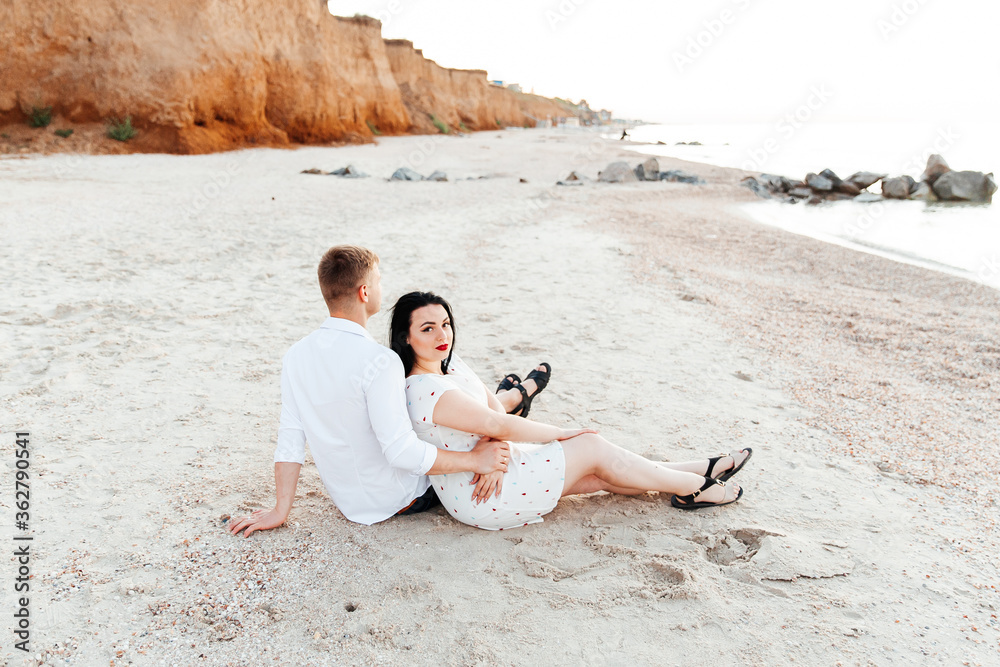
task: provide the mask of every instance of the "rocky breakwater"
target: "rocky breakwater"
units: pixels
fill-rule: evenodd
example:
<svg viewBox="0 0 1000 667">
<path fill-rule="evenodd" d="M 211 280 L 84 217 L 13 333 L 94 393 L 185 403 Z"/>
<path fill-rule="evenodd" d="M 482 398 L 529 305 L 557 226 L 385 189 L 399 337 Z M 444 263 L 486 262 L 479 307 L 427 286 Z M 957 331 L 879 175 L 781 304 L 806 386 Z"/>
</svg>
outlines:
<svg viewBox="0 0 1000 667">
<path fill-rule="evenodd" d="M 411 120 L 411 131 L 431 132 L 496 129 L 503 126 L 534 126 L 542 120 L 573 115 L 571 110 L 551 99 L 519 92 L 489 84 L 486 71 L 444 68 L 426 57 L 407 40 L 385 40 L 385 48 L 392 72 Z"/>
<path fill-rule="evenodd" d="M 941 155 L 931 155 L 919 180 L 907 175 L 892 177 L 885 173 L 857 172 L 843 180 L 828 168 L 818 173 L 808 173 L 802 182 L 771 174 L 745 177 L 741 183 L 763 198 L 776 198 L 789 203 L 804 201 L 812 205 L 825 201 L 850 200 L 861 202 L 871 202 L 889 199 L 905 199 L 931 201 L 949 201 L 979 203 L 990 203 L 997 187 L 992 173 L 952 170 Z M 880 194 L 867 189 L 880 182 Z"/>
<path fill-rule="evenodd" d="M 378 20 L 367 17 L 334 17 L 323 2 L 251 2 L 247 0 L 167 0 L 161 3 L 135 3 L 124 0 L 69 0 L 57 3 L 23 0 L 0 5 L 0 126 L 4 126 L 4 150 L 60 150 L 52 141 L 77 142 L 68 150 L 202 153 L 248 146 L 367 141 L 375 135 L 436 130 L 410 115 L 394 73 Z M 500 124 L 534 124 L 529 115 L 571 115 L 554 102 L 487 85 L 484 72 L 447 71 L 424 59 L 423 71 L 432 73 L 425 86 L 420 76 L 406 74 L 408 90 L 432 95 L 435 114 L 480 130 Z M 125 144 L 105 139 L 102 126 L 127 117 L 139 132 Z M 423 57 L 416 52 L 397 71 L 406 72 Z M 24 134 L 17 148 L 7 147 L 16 133 Z M 37 116 L 46 118 L 39 128 L 27 130 Z M 87 131 L 96 140 L 83 143 Z M 394 48 L 396 62 L 404 60 Z"/>
<path fill-rule="evenodd" d="M 666 181 L 684 183 L 695 185 L 702 185 L 706 182 L 696 175 L 682 170 L 674 170 L 660 171 L 658 161 L 654 158 L 650 158 L 634 167 L 623 161 L 612 162 L 598 173 L 597 181 L 601 183 L 631 183 L 649 181 Z M 584 185 L 592 180 L 578 171 L 572 171 L 567 177 L 557 182 L 556 185 L 565 186 Z"/>
</svg>

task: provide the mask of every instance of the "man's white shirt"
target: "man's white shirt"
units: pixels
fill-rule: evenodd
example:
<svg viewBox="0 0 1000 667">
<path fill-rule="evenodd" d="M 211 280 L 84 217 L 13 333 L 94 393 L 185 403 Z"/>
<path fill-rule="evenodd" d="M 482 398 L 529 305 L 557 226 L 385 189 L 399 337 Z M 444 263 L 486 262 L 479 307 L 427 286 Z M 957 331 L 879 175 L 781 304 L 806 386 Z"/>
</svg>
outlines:
<svg viewBox="0 0 1000 667">
<path fill-rule="evenodd" d="M 349 520 L 368 525 L 387 519 L 424 493 L 430 484 L 426 474 L 436 461 L 437 449 L 416 437 L 406 407 L 404 370 L 397 354 L 374 341 L 365 328 L 350 320 L 330 317 L 315 331 L 292 346 L 283 359 L 281 378 L 282 406 L 274 462 L 304 463 L 307 440 L 319 474 L 334 503 Z"/>
</svg>

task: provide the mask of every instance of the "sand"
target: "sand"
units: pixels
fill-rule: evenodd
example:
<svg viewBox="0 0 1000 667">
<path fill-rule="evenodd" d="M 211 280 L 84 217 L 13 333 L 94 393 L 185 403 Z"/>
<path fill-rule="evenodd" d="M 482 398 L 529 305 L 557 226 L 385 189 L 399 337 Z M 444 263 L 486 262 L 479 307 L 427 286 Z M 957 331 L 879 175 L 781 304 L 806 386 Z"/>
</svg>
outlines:
<svg viewBox="0 0 1000 667">
<path fill-rule="evenodd" d="M 32 432 L 32 655 L 12 649 L 8 619 L 0 654 L 7 664 L 139 665 L 516 664 L 995 664 L 1000 657 L 997 533 L 998 293 L 986 287 L 761 226 L 739 211 L 753 199 L 734 171 L 661 159 L 661 168 L 689 168 L 709 181 L 703 187 L 668 182 L 554 187 L 572 168 L 593 176 L 612 159 L 641 160 L 624 145 L 586 132 L 533 131 L 484 132 L 466 137 L 397 137 L 366 146 L 247 151 L 203 156 L 32 156 L 0 160 L 0 227 L 3 231 L 0 377 L 6 476 L 13 479 L 13 430 Z M 309 459 L 288 525 L 244 540 L 227 534 L 223 518 L 273 504 L 272 456 L 278 417 L 280 356 L 326 317 L 315 282 L 315 263 L 327 246 L 345 242 L 365 244 L 381 254 L 386 306 L 409 289 L 437 290 L 454 304 L 458 353 L 489 382 L 549 360 L 554 380 L 534 404 L 531 417 L 560 425 L 593 426 L 609 439 L 646 456 L 676 461 L 752 445 L 756 455 L 738 479 L 747 492 L 737 505 L 691 513 L 673 510 L 664 496 L 565 498 L 544 523 L 498 534 L 466 527 L 438 511 L 366 527 L 347 522 L 331 504 Z M 448 172 L 449 183 L 403 183 L 384 180 L 401 165 Z M 313 166 L 329 171 L 350 162 L 374 177 L 354 180 L 298 173 Z M 0 495 L 5 540 L 12 545 L 13 494 Z M 4 571 L 3 614 L 14 608 L 12 559 Z M 369 329 L 383 340 L 389 321 L 379 314 Z"/>
</svg>

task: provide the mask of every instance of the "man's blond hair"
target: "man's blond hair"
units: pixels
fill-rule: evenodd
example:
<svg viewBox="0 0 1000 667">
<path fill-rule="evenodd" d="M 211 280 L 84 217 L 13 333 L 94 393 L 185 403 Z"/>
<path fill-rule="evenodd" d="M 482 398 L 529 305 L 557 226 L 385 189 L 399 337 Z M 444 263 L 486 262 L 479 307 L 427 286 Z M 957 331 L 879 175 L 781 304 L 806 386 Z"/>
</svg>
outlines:
<svg viewBox="0 0 1000 667">
<path fill-rule="evenodd" d="M 328 306 L 345 305 L 349 296 L 368 280 L 374 267 L 379 263 L 379 258 L 375 253 L 363 247 L 351 245 L 339 245 L 331 248 L 323 255 L 318 267 L 318 279 L 322 294 Z"/>
</svg>

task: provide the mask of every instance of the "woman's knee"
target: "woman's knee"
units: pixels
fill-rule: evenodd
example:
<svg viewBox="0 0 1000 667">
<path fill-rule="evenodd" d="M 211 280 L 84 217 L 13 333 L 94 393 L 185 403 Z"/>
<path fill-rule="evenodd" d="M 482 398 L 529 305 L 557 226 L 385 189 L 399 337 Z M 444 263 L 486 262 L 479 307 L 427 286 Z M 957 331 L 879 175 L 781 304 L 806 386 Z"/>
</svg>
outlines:
<svg viewBox="0 0 1000 667">
<path fill-rule="evenodd" d="M 582 466 L 591 474 L 596 474 L 605 469 L 615 448 L 612 444 L 598 434 L 582 434 L 564 442 L 564 451 L 571 449 L 575 458 L 586 465 Z"/>
<path fill-rule="evenodd" d="M 564 442 L 564 446 L 568 443 L 575 448 L 584 449 L 590 451 L 598 452 L 612 445 L 599 434 L 588 433 L 584 433 L 568 440 Z"/>
</svg>

